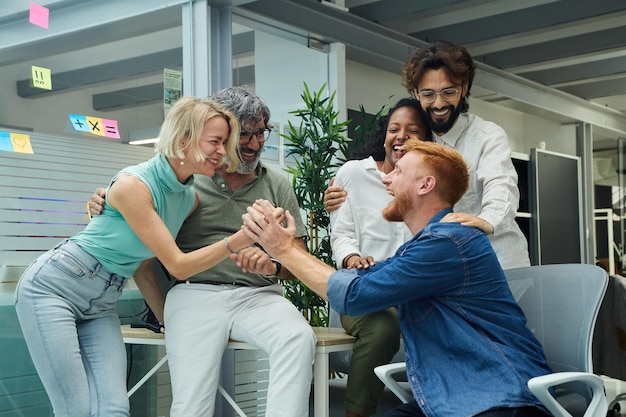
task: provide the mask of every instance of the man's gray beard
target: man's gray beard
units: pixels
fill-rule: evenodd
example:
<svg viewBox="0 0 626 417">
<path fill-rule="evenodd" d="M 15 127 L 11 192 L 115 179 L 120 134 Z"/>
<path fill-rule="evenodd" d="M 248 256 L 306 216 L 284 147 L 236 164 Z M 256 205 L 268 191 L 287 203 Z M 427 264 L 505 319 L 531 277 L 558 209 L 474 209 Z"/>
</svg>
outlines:
<svg viewBox="0 0 626 417">
<path fill-rule="evenodd" d="M 237 173 L 244 175 L 249 174 L 255 171 L 261 158 L 261 152 L 259 152 L 257 156 L 254 160 L 250 161 L 239 161 L 239 164 L 237 169 Z"/>
</svg>

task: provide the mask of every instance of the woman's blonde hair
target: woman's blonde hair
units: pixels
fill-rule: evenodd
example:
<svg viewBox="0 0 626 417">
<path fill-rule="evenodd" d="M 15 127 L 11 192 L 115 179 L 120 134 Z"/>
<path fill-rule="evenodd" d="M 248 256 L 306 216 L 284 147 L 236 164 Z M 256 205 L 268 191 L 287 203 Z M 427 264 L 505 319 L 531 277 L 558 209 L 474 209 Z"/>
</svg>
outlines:
<svg viewBox="0 0 626 417">
<path fill-rule="evenodd" d="M 226 152 L 226 156 L 220 163 L 228 163 L 227 171 L 232 173 L 236 170 L 239 163 L 238 151 L 239 123 L 234 115 L 216 102 L 209 99 L 202 99 L 191 96 L 184 96 L 179 99 L 169 111 L 161 127 L 158 141 L 155 145 L 155 152 L 170 158 L 184 159 L 184 148 L 189 147 L 197 162 L 203 160 L 206 156 L 201 152 L 199 141 L 207 121 L 215 117 L 223 117 L 227 122 L 230 128 L 229 135 L 224 145 Z"/>
</svg>

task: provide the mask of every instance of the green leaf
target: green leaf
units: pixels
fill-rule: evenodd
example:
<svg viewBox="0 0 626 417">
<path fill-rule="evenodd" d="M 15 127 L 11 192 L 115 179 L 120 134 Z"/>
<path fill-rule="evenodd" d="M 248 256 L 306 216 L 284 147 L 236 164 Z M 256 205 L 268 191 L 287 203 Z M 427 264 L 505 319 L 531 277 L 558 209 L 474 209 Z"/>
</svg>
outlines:
<svg viewBox="0 0 626 417">
<path fill-rule="evenodd" d="M 352 141 L 345 134 L 351 121 L 338 122 L 339 112 L 333 108 L 336 92 L 327 92 L 326 83 L 313 92 L 305 82 L 301 96 L 305 107 L 288 112 L 301 120 L 298 126 L 289 121 L 288 130 L 281 135 L 285 139 L 286 156 L 293 156 L 296 161 L 295 165 L 286 167 L 285 171 L 292 176 L 292 184 L 301 209 L 305 211 L 306 216 L 309 220 L 306 225 L 308 238 L 306 242 L 310 253 L 329 265 L 334 266 L 330 241 L 330 217 L 323 207 L 323 194 L 337 167 L 341 166 L 340 156 L 346 154 L 346 150 Z M 328 326 L 328 307 L 325 301 L 298 280 L 284 282 L 285 295 L 307 318 L 313 326 Z"/>
</svg>

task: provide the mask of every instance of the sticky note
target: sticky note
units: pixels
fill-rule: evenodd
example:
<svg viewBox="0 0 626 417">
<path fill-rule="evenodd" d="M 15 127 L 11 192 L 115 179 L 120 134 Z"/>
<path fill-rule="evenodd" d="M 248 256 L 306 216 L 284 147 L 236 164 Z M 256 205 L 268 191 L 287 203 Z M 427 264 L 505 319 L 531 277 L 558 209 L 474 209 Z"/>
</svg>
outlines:
<svg viewBox="0 0 626 417">
<path fill-rule="evenodd" d="M 100 136 L 105 136 L 105 133 L 101 118 L 92 117 L 90 116 L 86 116 L 86 118 L 89 130 L 91 133 Z"/>
<path fill-rule="evenodd" d="M 49 17 L 49 9 L 45 7 L 32 2 L 30 4 L 29 23 L 48 29 Z"/>
<path fill-rule="evenodd" d="M 11 133 L 10 136 L 13 147 L 14 152 L 34 154 L 31 144 L 29 135 L 15 133 Z"/>
<path fill-rule="evenodd" d="M 0 151 L 5 151 L 12 152 L 13 148 L 9 132 L 4 132 L 0 131 Z"/>
<path fill-rule="evenodd" d="M 104 130 L 104 135 L 109 138 L 113 138 L 120 139 L 120 136 L 118 128 L 118 124 L 117 120 L 102 119 L 102 126 Z"/>
<path fill-rule="evenodd" d="M 75 131 L 87 132 L 96 135 L 109 138 L 120 139 L 120 135 L 118 127 L 118 120 L 104 119 L 96 117 L 73 114 L 69 114 L 69 120 Z"/>
<path fill-rule="evenodd" d="M 69 119 L 73 126 L 75 130 L 80 131 L 87 132 L 91 132 L 91 130 L 89 129 L 86 117 L 84 115 L 70 114 Z"/>
<path fill-rule="evenodd" d="M 36 66 L 32 66 L 32 83 L 33 87 L 49 90 L 52 90 L 51 69 Z"/>
</svg>

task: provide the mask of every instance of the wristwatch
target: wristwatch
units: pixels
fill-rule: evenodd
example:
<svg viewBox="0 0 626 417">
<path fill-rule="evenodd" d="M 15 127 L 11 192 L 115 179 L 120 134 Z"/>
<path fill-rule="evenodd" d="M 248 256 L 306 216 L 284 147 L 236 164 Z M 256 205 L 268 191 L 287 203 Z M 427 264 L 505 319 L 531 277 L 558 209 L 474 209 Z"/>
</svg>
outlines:
<svg viewBox="0 0 626 417">
<path fill-rule="evenodd" d="M 276 268 L 276 272 L 274 274 L 268 275 L 262 275 L 263 277 L 268 278 L 277 278 L 282 268 L 282 264 L 276 259 L 275 258 L 271 258 L 270 261 L 275 264 Z"/>
</svg>

